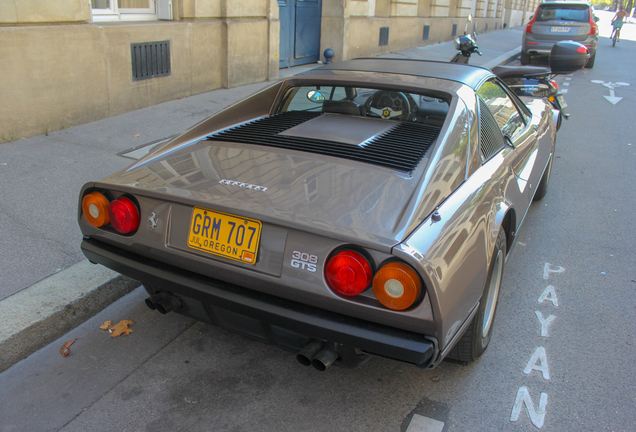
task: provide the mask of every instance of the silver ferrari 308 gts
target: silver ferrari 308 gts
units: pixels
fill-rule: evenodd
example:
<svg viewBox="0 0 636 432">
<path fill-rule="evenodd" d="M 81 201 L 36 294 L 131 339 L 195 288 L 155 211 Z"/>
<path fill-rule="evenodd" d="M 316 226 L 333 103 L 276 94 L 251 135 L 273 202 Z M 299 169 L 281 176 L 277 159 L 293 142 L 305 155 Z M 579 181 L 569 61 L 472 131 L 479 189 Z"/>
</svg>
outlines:
<svg viewBox="0 0 636 432">
<path fill-rule="evenodd" d="M 465 64 L 375 58 L 338 62 L 284 79 L 215 115 L 159 147 L 129 167 L 102 180 L 86 183 L 79 196 L 79 224 L 83 233 L 82 250 L 88 259 L 142 282 L 149 294 L 146 304 L 162 313 L 173 311 L 293 351 L 300 363 L 324 370 L 332 364 L 354 367 L 372 356 L 380 356 L 426 368 L 434 367 L 447 357 L 468 363 L 483 354 L 491 338 L 505 261 L 531 202 L 545 197 L 554 155 L 557 113 L 542 98 L 519 100 L 489 69 Z"/>
</svg>

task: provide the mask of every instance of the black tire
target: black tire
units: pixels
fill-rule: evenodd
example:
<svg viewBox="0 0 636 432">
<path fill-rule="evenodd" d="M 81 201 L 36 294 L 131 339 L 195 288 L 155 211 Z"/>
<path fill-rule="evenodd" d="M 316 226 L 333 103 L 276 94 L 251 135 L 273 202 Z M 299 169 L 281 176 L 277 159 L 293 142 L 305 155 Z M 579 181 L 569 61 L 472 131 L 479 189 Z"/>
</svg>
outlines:
<svg viewBox="0 0 636 432">
<path fill-rule="evenodd" d="M 547 193 L 550 178 L 551 174 L 551 170 L 554 154 L 544 172 L 539 184 L 536 189 L 533 201 L 538 201 L 544 198 Z"/>
<path fill-rule="evenodd" d="M 588 60 L 588 61 L 585 66 L 585 68 L 593 68 L 595 61 L 595 57 L 596 53 L 594 53 Z"/>
<path fill-rule="evenodd" d="M 478 309 L 471 323 L 465 333 L 452 349 L 447 357 L 451 359 L 463 362 L 471 362 L 479 358 L 485 351 L 490 341 L 497 307 L 497 301 L 499 296 L 506 252 L 506 236 L 504 230 L 500 229 L 493 253 L 491 263 L 488 271 L 488 275 Z"/>
<path fill-rule="evenodd" d="M 522 51 L 520 58 L 520 62 L 522 65 L 526 65 L 530 64 L 531 60 L 530 55 L 527 53 L 523 53 Z"/>
</svg>

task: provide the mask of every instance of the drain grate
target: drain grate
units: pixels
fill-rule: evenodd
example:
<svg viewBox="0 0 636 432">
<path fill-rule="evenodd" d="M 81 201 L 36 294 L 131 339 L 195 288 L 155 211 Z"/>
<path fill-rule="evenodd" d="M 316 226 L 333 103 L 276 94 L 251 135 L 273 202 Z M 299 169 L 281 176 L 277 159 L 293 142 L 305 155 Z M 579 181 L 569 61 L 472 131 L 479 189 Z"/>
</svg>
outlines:
<svg viewBox="0 0 636 432">
<path fill-rule="evenodd" d="M 131 44 L 132 68 L 132 75 L 133 81 L 143 80 L 161 76 L 168 76 L 171 74 L 170 59 L 170 41 L 160 41 L 158 42 L 151 42 Z"/>
</svg>

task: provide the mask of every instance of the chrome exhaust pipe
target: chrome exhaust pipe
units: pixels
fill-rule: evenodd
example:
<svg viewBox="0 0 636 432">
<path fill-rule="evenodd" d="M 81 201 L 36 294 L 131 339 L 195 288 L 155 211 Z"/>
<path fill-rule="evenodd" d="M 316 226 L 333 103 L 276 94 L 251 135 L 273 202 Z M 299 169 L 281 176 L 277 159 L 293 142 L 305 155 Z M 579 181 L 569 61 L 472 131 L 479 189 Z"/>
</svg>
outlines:
<svg viewBox="0 0 636 432">
<path fill-rule="evenodd" d="M 311 363 L 314 368 L 320 371 L 324 371 L 336 361 L 339 357 L 338 353 L 328 348 L 321 350 L 312 360 Z"/>
<path fill-rule="evenodd" d="M 155 301 L 156 310 L 162 314 L 166 314 L 182 307 L 182 303 L 181 303 L 180 299 L 173 295 L 168 294 L 166 297 L 156 302 Z"/>
<path fill-rule="evenodd" d="M 297 358 L 298 362 L 305 366 L 310 366 L 312 363 L 312 359 L 324 348 L 324 343 L 319 341 L 313 341 L 306 345 L 301 352 L 297 354 L 296 358 Z"/>
<path fill-rule="evenodd" d="M 145 298 L 145 303 L 149 309 L 154 310 L 152 311 L 157 310 L 157 308 L 156 304 L 160 301 L 169 296 L 169 292 L 161 291 L 157 293 L 146 299 Z"/>
</svg>

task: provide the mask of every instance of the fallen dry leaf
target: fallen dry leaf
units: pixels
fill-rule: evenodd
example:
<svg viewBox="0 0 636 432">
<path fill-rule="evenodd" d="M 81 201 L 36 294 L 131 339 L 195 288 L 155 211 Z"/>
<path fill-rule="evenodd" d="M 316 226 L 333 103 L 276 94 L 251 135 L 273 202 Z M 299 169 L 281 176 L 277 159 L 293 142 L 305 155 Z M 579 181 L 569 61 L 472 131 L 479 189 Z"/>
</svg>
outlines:
<svg viewBox="0 0 636 432">
<path fill-rule="evenodd" d="M 100 329 L 106 330 L 110 329 L 111 325 L 112 325 L 112 321 L 105 321 L 100 327 Z"/>
<path fill-rule="evenodd" d="M 140 136 L 140 134 L 137 134 L 133 135 L 133 138 L 139 138 Z"/>
<path fill-rule="evenodd" d="M 72 340 L 67 342 L 63 344 L 60 350 L 61 355 L 64 357 L 68 356 L 70 353 L 70 346 L 78 339 L 74 339 Z"/>
<path fill-rule="evenodd" d="M 110 337 L 115 337 L 119 336 L 123 334 L 126 335 L 130 334 L 133 330 L 128 328 L 128 326 L 133 324 L 133 321 L 125 320 L 123 320 L 113 326 L 112 326 L 108 329 L 112 332 L 111 333 Z"/>
</svg>

